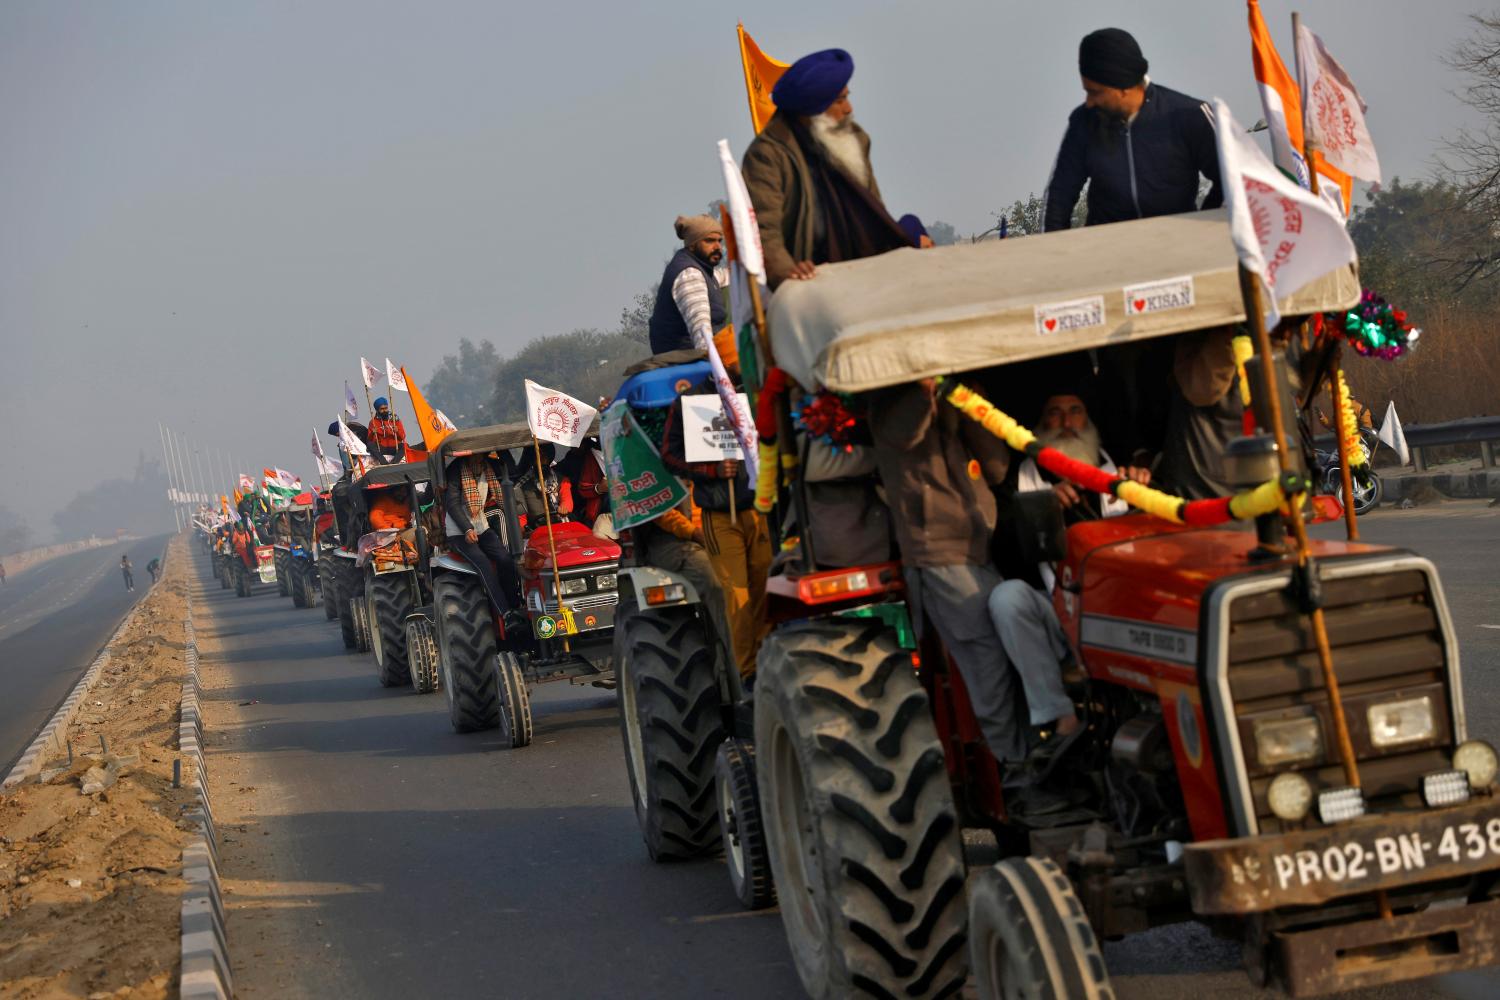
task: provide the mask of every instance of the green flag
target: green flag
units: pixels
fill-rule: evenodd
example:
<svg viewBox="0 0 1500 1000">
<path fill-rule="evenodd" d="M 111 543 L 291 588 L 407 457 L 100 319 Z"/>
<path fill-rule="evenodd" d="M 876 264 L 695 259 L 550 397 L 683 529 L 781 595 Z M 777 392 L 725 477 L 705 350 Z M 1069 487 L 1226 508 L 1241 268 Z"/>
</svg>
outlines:
<svg viewBox="0 0 1500 1000">
<path fill-rule="evenodd" d="M 610 487 L 611 511 L 615 529 L 622 530 L 643 524 L 661 516 L 682 502 L 688 494 L 686 486 L 668 471 L 656 448 L 641 429 L 625 401 L 617 401 L 606 410 L 601 421 L 600 435 L 605 457 L 605 471 Z"/>
</svg>

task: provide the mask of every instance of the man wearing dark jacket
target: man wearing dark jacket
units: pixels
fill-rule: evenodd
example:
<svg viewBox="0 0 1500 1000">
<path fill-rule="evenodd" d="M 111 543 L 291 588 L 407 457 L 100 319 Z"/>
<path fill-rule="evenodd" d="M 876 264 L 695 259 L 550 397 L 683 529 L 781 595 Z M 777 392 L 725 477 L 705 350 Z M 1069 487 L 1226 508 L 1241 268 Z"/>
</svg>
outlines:
<svg viewBox="0 0 1500 1000">
<path fill-rule="evenodd" d="M 1087 35 L 1080 44 L 1079 65 L 1086 102 L 1073 111 L 1045 193 L 1044 231 L 1068 229 L 1078 197 L 1088 183 L 1087 226 L 1196 211 L 1200 174 L 1212 184 L 1201 207 L 1214 209 L 1223 203 L 1214 127 L 1208 107 L 1201 101 L 1153 83 L 1146 75 L 1148 64 L 1133 36 L 1119 28 L 1104 28 Z"/>
<path fill-rule="evenodd" d="M 654 308 L 648 325 L 652 355 L 678 350 L 704 350 L 716 331 L 727 323 L 727 311 L 714 270 L 723 259 L 723 235 L 719 221 L 707 215 L 678 216 L 674 225 L 675 231 L 684 244 L 669 261 L 659 284 Z"/>
</svg>

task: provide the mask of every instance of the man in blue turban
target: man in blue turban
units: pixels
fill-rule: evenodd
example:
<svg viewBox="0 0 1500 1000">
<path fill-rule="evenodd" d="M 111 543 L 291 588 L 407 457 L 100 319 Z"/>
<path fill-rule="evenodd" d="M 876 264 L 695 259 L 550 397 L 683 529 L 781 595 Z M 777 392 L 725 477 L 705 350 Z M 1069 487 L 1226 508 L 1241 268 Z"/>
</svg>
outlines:
<svg viewBox="0 0 1500 1000">
<path fill-rule="evenodd" d="M 842 49 L 827 49 L 801 58 L 786 70 L 771 92 L 778 110 L 746 151 L 742 166 L 746 185 L 757 216 L 770 288 L 775 289 L 783 280 L 811 278 L 817 264 L 862 258 L 913 244 L 885 207 L 869 161 L 870 137 L 854 120 L 848 85 L 854 69 L 851 55 Z"/>
</svg>

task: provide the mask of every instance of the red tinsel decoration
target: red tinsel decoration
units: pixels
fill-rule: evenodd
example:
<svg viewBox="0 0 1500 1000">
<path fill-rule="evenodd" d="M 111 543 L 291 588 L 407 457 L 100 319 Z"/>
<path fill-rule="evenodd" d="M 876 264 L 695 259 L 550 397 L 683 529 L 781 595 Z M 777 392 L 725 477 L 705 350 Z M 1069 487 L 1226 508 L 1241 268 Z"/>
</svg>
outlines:
<svg viewBox="0 0 1500 1000">
<path fill-rule="evenodd" d="M 856 418 L 846 407 L 844 401 L 839 395 L 824 390 L 804 397 L 799 408 L 792 413 L 799 427 L 815 439 L 823 441 L 844 452 L 852 451 L 851 432 L 856 423 Z"/>
</svg>

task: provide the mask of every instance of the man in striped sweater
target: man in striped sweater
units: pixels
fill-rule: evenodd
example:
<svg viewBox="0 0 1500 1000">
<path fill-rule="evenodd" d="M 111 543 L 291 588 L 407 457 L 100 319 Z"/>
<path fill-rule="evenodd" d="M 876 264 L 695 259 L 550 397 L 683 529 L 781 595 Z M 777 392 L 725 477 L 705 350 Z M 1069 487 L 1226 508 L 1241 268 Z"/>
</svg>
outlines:
<svg viewBox="0 0 1500 1000">
<path fill-rule="evenodd" d="M 707 215 L 678 216 L 674 229 L 684 245 L 669 261 L 659 286 L 654 310 L 649 321 L 650 346 L 653 354 L 686 349 L 706 350 L 716 331 L 727 323 L 727 312 L 715 270 L 723 257 L 723 234 L 719 221 Z"/>
</svg>

